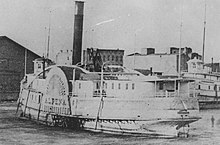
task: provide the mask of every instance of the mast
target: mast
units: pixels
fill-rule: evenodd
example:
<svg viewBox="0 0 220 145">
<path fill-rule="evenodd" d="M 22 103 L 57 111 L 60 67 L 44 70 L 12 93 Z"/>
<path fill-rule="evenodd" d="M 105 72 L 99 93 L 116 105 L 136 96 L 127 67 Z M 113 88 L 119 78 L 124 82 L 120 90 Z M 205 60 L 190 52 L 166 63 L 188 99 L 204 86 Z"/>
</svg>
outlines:
<svg viewBox="0 0 220 145">
<path fill-rule="evenodd" d="M 178 72 L 178 78 L 182 77 L 181 76 L 181 54 L 182 40 L 182 32 L 183 20 L 182 22 L 183 16 L 183 2 L 182 0 L 181 8 L 181 12 L 180 27 L 180 40 L 179 55 L 179 62 L 178 60 L 179 64 L 178 67 L 179 65 Z M 177 93 L 178 91 L 178 96 L 180 96 L 180 81 L 179 79 L 178 86 L 178 90 Z"/>
<path fill-rule="evenodd" d="M 51 12 L 50 10 L 49 19 L 49 23 L 48 36 L 47 48 L 46 55 L 47 60 L 49 57 L 49 52 L 50 38 L 50 34 L 51 20 Z"/>
<path fill-rule="evenodd" d="M 25 66 L 24 71 L 24 75 L 28 74 L 27 73 L 27 49 L 25 47 L 25 59 L 24 62 L 25 60 L 24 66 L 25 64 L 24 68 Z"/>
<path fill-rule="evenodd" d="M 204 65 L 204 61 L 205 53 L 204 55 L 205 47 L 205 41 L 206 27 L 206 0 L 205 1 L 205 8 L 204 19 L 204 23 L 203 36 L 203 46 L 202 57 L 202 61 Z"/>
<path fill-rule="evenodd" d="M 182 32 L 183 20 L 182 22 L 183 16 L 183 2 L 182 0 L 181 9 L 181 14 L 180 27 L 180 41 L 179 54 L 179 62 L 178 60 L 179 64 L 178 67 L 179 65 L 178 71 L 179 75 L 177 76 L 181 77 L 181 54 L 182 40 Z"/>
</svg>

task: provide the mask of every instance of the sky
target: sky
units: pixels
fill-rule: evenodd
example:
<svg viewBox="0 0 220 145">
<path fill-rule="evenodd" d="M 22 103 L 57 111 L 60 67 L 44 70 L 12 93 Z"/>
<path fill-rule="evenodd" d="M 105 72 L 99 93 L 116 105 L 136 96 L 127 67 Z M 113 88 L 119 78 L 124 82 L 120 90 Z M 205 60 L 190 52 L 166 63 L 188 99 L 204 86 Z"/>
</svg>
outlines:
<svg viewBox="0 0 220 145">
<path fill-rule="evenodd" d="M 193 51 L 202 54 L 203 35 L 205 10 L 205 0 L 85 0 L 84 15 L 83 49 L 90 47 L 105 48 L 117 48 L 125 50 L 125 54 L 129 54 L 135 52 L 140 52 L 141 48 L 146 48 L 151 47 L 155 48 L 157 53 L 168 52 L 169 47 L 191 47 Z M 73 38 L 74 4 L 74 0 L 0 0 L 0 35 L 9 37 L 23 46 L 41 55 L 43 55 L 47 46 L 47 42 L 49 23 L 51 24 L 50 39 L 50 51 L 49 55 L 51 59 L 54 59 L 57 53 L 61 50 L 72 50 Z M 211 62 L 212 56 L 215 62 L 220 62 L 220 2 L 219 0 L 206 0 L 206 21 L 205 62 Z"/>
</svg>

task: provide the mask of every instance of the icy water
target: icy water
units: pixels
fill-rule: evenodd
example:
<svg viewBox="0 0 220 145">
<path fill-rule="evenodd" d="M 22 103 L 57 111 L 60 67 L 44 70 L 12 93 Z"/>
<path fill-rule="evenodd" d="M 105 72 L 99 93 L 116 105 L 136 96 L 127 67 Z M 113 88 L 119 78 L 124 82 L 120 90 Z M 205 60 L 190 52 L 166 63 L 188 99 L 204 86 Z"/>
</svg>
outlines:
<svg viewBox="0 0 220 145">
<path fill-rule="evenodd" d="M 200 116 L 203 118 L 191 125 L 190 135 L 189 138 L 175 138 L 169 139 L 155 138 L 141 137 L 123 136 L 111 135 L 100 133 L 95 133 L 83 131 L 77 131 L 59 128 L 50 127 L 28 120 L 24 120 L 20 119 L 15 116 L 16 107 L 15 103 L 2 103 L 0 106 L 0 144 L 5 145 L 33 145 L 37 144 L 48 145 L 52 144 L 63 145 L 96 145 L 100 144 L 107 145 L 143 145 L 147 144 L 158 145 L 204 145 L 220 145 L 220 110 L 216 110 L 200 111 Z M 215 119 L 214 123 L 214 127 L 212 127 L 211 116 L 213 115 Z"/>
</svg>

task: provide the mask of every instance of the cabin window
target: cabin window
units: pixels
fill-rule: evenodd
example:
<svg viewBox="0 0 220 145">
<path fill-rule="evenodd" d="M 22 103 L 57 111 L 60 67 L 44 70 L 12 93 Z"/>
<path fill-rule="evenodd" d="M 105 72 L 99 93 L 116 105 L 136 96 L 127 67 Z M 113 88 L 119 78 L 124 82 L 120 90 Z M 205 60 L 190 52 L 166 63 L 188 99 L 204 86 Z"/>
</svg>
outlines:
<svg viewBox="0 0 220 145">
<path fill-rule="evenodd" d="M 128 90 L 128 84 L 126 82 L 126 90 Z"/>
<path fill-rule="evenodd" d="M 38 69 L 42 68 L 41 67 L 41 64 L 39 62 L 38 64 Z"/>
<path fill-rule="evenodd" d="M 134 82 L 133 84 L 132 82 L 132 90 L 134 90 L 135 86 Z"/>
<path fill-rule="evenodd" d="M 118 84 L 118 89 L 122 88 L 121 87 L 121 84 L 119 82 Z"/>
<path fill-rule="evenodd" d="M 79 83 L 79 89 L 81 89 L 81 83 Z"/>
<path fill-rule="evenodd" d="M 163 90 L 163 82 L 160 82 L 159 85 L 159 90 Z"/>
<path fill-rule="evenodd" d="M 114 83 L 112 83 L 112 89 L 114 89 Z"/>
<path fill-rule="evenodd" d="M 38 95 L 38 103 L 41 103 L 41 95 Z"/>
<path fill-rule="evenodd" d="M 217 85 L 214 85 L 213 90 L 216 91 L 217 91 Z"/>
<path fill-rule="evenodd" d="M 99 83 L 97 81 L 96 85 L 96 89 L 99 89 Z"/>
<path fill-rule="evenodd" d="M 196 64 L 194 63 L 192 63 L 193 68 L 196 68 Z"/>
<path fill-rule="evenodd" d="M 116 63 L 118 60 L 118 56 L 116 56 Z"/>
<path fill-rule="evenodd" d="M 107 88 L 107 83 L 104 83 L 106 90 Z"/>
</svg>

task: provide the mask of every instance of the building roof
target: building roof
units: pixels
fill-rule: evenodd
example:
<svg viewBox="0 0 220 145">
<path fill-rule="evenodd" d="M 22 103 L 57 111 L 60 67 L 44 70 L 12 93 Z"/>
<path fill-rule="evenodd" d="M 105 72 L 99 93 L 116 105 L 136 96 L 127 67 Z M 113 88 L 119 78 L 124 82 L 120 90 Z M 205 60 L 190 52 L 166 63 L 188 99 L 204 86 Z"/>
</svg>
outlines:
<svg viewBox="0 0 220 145">
<path fill-rule="evenodd" d="M 204 63 L 200 60 L 195 58 L 194 59 L 190 59 L 187 63 L 192 63 L 190 62 L 199 63 Z"/>
<path fill-rule="evenodd" d="M 138 56 L 147 56 L 160 55 L 179 55 L 177 54 L 164 53 L 160 53 L 146 54 L 136 53 L 138 52 L 127 55 L 128 56 L 135 56 L 133 55 Z"/>
<path fill-rule="evenodd" d="M 126 56 L 135 56 L 133 55 L 137 56 L 135 55 L 140 56 L 142 55 L 142 54 L 135 52 L 137 53 L 133 53 Z"/>
<path fill-rule="evenodd" d="M 36 61 L 41 62 L 43 62 L 44 61 L 50 65 L 53 64 L 55 64 L 53 61 L 47 58 L 40 57 L 36 59 L 32 62 L 38 62 Z"/>
<path fill-rule="evenodd" d="M 94 50 L 98 49 L 100 51 L 124 51 L 124 50 L 117 48 L 93 48 L 92 49 L 94 49 Z M 92 48 L 90 48 L 86 48 L 89 49 L 91 49 Z"/>
<path fill-rule="evenodd" d="M 17 45 L 18 45 L 22 48 L 26 49 L 32 53 L 38 56 L 38 57 L 42 57 L 41 56 L 32 51 L 27 48 L 26 48 L 20 44 L 11 39 L 6 36 L 0 36 L 0 41 L 4 40 L 8 40 Z"/>
</svg>

